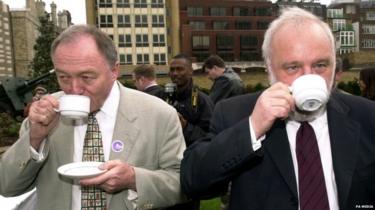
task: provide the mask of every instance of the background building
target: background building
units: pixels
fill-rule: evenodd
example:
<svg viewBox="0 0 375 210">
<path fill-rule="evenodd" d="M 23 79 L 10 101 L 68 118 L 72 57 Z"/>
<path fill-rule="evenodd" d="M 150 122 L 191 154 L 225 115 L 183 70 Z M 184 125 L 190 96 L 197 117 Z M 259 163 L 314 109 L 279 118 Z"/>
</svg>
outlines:
<svg viewBox="0 0 375 210">
<path fill-rule="evenodd" d="M 26 0 L 26 7 L 21 9 L 8 9 L 10 8 L 0 0 L 0 76 L 15 76 L 27 78 L 29 77 L 32 70 L 30 67 L 31 62 L 34 57 L 34 46 L 39 35 L 38 27 L 40 26 L 39 17 L 47 14 L 45 8 L 45 3 L 41 0 Z M 70 14 L 67 10 L 60 13 L 58 18 L 56 12 L 57 11 L 56 4 L 52 3 L 51 5 L 51 11 L 50 18 L 55 24 L 58 30 L 62 30 L 71 24 L 71 19 Z"/>
<path fill-rule="evenodd" d="M 112 38 L 118 49 L 121 68 L 123 73 L 127 73 L 131 72 L 135 65 L 142 64 L 156 64 L 159 71 L 165 70 L 168 62 L 168 54 L 171 54 L 171 46 L 168 47 L 168 41 L 172 40 L 168 35 L 166 15 L 167 12 L 165 0 L 101 0 L 97 1 L 93 0 L 86 0 L 86 5 L 87 23 L 96 25 L 100 29 L 105 32 Z M 169 6 L 174 6 L 173 3 L 168 3 Z M 176 2 L 176 0 L 170 0 L 170 2 Z"/>
<path fill-rule="evenodd" d="M 181 0 L 180 3 L 181 47 L 182 52 L 194 58 L 198 63 L 203 61 L 211 54 L 219 54 L 229 65 L 248 67 L 247 61 L 262 61 L 261 50 L 264 34 L 270 22 L 275 19 L 277 12 L 273 6 L 271 1 L 259 0 Z"/>
<path fill-rule="evenodd" d="M 4 4 L 1 0 L 0 3 L 0 76 L 14 76 L 15 72 L 14 71 L 14 60 L 13 56 L 14 52 L 13 51 L 12 40 L 11 21 L 9 9 L 8 5 Z"/>
</svg>

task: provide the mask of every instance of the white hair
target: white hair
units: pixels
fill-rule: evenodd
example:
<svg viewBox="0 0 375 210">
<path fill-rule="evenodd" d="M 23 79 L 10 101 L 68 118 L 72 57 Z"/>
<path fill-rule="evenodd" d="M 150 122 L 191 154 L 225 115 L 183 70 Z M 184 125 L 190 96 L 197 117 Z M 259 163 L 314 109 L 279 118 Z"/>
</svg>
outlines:
<svg viewBox="0 0 375 210">
<path fill-rule="evenodd" d="M 265 34 L 263 43 L 262 48 L 262 52 L 264 60 L 266 64 L 269 77 L 271 83 L 274 83 L 276 79 L 272 71 L 271 65 L 272 55 L 272 48 L 271 44 L 274 36 L 278 30 L 286 24 L 292 24 L 296 27 L 302 26 L 308 22 L 312 22 L 318 24 L 323 30 L 327 36 L 331 44 L 332 53 L 335 57 L 335 40 L 330 28 L 327 23 L 323 21 L 318 17 L 311 13 L 307 11 L 297 7 L 290 7 L 282 10 L 280 16 L 271 23 Z M 333 64 L 335 69 L 335 59 L 333 59 Z"/>
</svg>

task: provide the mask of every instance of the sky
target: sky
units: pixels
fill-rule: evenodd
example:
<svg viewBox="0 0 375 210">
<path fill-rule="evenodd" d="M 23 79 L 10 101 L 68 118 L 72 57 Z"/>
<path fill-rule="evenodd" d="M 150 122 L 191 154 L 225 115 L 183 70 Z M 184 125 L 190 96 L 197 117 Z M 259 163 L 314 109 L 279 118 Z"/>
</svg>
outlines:
<svg viewBox="0 0 375 210">
<path fill-rule="evenodd" d="M 72 22 L 75 24 L 79 24 L 86 23 L 86 17 L 85 12 L 86 14 L 85 5 L 85 0 L 44 0 L 45 4 L 46 2 L 46 7 L 45 7 L 48 12 L 50 12 L 50 3 L 54 2 L 57 6 L 57 11 L 60 11 L 64 9 L 69 11 L 71 13 L 72 17 Z M 24 8 L 26 0 L 2 0 L 7 4 L 8 4 L 11 9 L 14 8 Z M 327 5 L 332 1 L 330 0 L 320 0 L 321 3 Z M 271 0 L 274 2 L 277 0 Z"/>
<path fill-rule="evenodd" d="M 57 6 L 57 11 L 68 10 L 71 14 L 72 18 L 72 22 L 75 24 L 79 24 L 86 23 L 86 17 L 85 0 L 43 0 L 46 4 L 45 8 L 47 12 L 50 12 L 50 5 L 53 1 Z M 26 0 L 1 0 L 4 2 L 9 5 L 10 9 L 17 8 L 25 8 Z"/>
</svg>

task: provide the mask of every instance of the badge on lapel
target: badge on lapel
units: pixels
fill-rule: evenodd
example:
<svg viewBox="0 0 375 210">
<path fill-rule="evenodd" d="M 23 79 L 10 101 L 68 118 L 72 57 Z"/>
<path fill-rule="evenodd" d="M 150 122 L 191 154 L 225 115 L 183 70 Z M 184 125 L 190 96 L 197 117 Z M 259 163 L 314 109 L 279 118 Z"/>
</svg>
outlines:
<svg viewBox="0 0 375 210">
<path fill-rule="evenodd" d="M 113 140 L 112 147 L 112 151 L 115 152 L 122 152 L 124 148 L 124 143 L 120 140 L 115 140 L 114 142 Z"/>
</svg>

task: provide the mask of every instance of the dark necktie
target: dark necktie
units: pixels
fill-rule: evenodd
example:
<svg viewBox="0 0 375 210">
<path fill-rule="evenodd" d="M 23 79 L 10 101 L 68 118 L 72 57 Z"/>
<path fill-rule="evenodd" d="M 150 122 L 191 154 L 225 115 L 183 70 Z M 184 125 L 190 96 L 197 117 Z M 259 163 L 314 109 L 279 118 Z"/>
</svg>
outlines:
<svg viewBox="0 0 375 210">
<path fill-rule="evenodd" d="M 88 122 L 87 129 L 84 142 L 83 151 L 82 161 L 90 161 L 103 162 L 105 161 L 104 156 L 102 142 L 102 138 L 98 123 L 95 117 L 96 112 L 90 114 L 88 118 Z M 81 187 L 81 210 L 106 210 L 106 196 L 105 192 L 101 189 L 94 186 Z"/>
<path fill-rule="evenodd" d="M 300 127 L 297 132 L 296 141 L 296 151 L 298 164 L 299 186 L 300 210 L 329 210 L 329 205 L 324 176 L 321 161 L 319 150 L 315 133 L 312 127 L 308 122 L 302 122 Z"/>
</svg>

